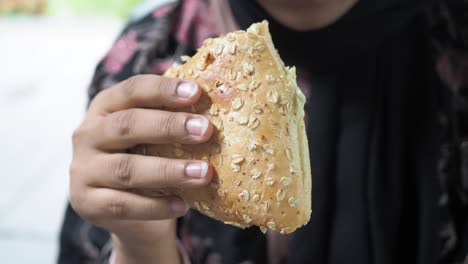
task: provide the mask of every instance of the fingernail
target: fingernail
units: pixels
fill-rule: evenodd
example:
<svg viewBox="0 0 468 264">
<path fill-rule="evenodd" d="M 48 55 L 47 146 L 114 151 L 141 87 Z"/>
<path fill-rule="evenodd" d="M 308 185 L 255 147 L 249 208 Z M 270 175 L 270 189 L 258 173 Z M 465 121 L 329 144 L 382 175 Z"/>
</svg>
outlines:
<svg viewBox="0 0 468 264">
<path fill-rule="evenodd" d="M 200 117 L 198 118 L 193 118 L 187 121 L 186 126 L 186 128 L 189 134 L 196 136 L 200 136 L 204 135 L 208 128 L 208 120 L 205 118 Z"/>
<path fill-rule="evenodd" d="M 191 178 L 202 179 L 206 177 L 208 170 L 208 164 L 204 162 L 199 162 L 195 163 L 192 163 L 187 166 L 186 165 L 185 171 L 187 176 Z"/>
<path fill-rule="evenodd" d="M 175 214 L 180 215 L 178 214 L 183 214 L 187 211 L 189 207 L 187 203 L 184 200 L 180 199 L 175 199 L 177 200 L 173 200 L 171 204 L 172 209 Z"/>
<path fill-rule="evenodd" d="M 198 87 L 195 83 L 191 82 L 183 82 L 178 85 L 177 90 L 176 92 L 179 97 L 185 98 L 189 98 L 195 95 L 198 91 Z"/>
</svg>

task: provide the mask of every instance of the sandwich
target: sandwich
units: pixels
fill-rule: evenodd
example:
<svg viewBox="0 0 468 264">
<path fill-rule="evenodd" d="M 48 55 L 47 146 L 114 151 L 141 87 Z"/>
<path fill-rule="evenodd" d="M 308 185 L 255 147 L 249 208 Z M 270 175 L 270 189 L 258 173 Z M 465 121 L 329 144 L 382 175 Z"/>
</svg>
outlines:
<svg viewBox="0 0 468 264">
<path fill-rule="evenodd" d="M 228 224 L 243 228 L 255 225 L 265 232 L 269 229 L 286 234 L 291 233 L 308 222 L 311 214 L 311 172 L 307 139 L 304 120 L 305 97 L 297 85 L 295 68 L 285 66 L 274 46 L 268 28 L 268 22 L 252 24 L 246 31 L 238 31 L 214 38 L 207 39 L 193 57 L 182 56 L 183 64 L 174 64 L 164 75 L 169 77 L 193 80 L 204 90 L 198 103 L 182 111 L 205 115 L 213 124 L 215 132 L 208 142 L 196 145 L 171 144 L 146 146 L 144 154 L 177 159 L 207 160 L 214 168 L 215 175 L 210 185 L 202 188 L 169 190 L 186 200 L 192 208 L 208 216 Z"/>
</svg>

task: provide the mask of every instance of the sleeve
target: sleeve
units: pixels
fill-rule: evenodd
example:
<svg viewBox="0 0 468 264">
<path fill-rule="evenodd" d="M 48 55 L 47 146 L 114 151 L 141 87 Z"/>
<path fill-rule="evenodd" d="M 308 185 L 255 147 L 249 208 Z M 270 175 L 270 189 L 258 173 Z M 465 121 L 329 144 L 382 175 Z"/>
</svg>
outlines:
<svg viewBox="0 0 468 264">
<path fill-rule="evenodd" d="M 439 0 L 429 18 L 432 32 L 434 46 L 436 50 L 436 67 L 441 79 L 449 91 L 448 106 L 445 111 L 443 120 L 449 121 L 441 123 L 443 133 L 441 158 L 439 162 L 439 173 L 442 189 L 442 193 L 439 202 L 442 214 L 442 227 L 440 231 L 440 239 L 442 248 L 440 262 L 445 264 L 468 263 L 468 122 L 468 2 L 463 0 Z"/>
<path fill-rule="evenodd" d="M 184 247 L 180 241 L 177 241 L 177 248 L 179 253 L 180 259 L 180 263 L 183 264 L 190 264 L 192 263 L 189 256 L 187 251 Z M 114 264 L 116 263 L 115 259 L 115 255 L 113 251 L 112 253 L 111 251 L 108 263 L 110 264 Z"/>
</svg>

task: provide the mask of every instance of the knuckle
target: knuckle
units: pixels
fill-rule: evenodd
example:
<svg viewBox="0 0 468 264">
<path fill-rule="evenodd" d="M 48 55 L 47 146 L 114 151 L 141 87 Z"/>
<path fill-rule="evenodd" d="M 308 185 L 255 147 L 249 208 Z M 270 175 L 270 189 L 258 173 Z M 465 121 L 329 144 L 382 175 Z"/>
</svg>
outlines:
<svg viewBox="0 0 468 264">
<path fill-rule="evenodd" d="M 163 97 L 164 93 L 167 93 L 167 87 L 166 83 L 165 78 L 158 76 L 153 76 L 151 88 L 151 94 L 156 98 L 158 98 Z"/>
<path fill-rule="evenodd" d="M 79 196 L 75 190 L 75 188 L 70 187 L 70 196 L 69 198 L 71 207 L 77 212 L 80 212 L 80 200 L 81 200 Z"/>
<path fill-rule="evenodd" d="M 72 187 L 70 189 L 70 199 L 69 197 L 71 207 L 72 207 L 79 216 L 95 224 L 98 220 L 98 215 L 92 212 L 94 211 L 88 206 L 86 206 L 85 199 L 82 194 L 82 191 Z"/>
<path fill-rule="evenodd" d="M 132 184 L 133 177 L 134 171 L 134 160 L 132 156 L 130 155 L 126 155 L 117 159 L 114 165 L 113 166 L 113 171 L 117 181 L 125 186 L 131 186 Z"/>
<path fill-rule="evenodd" d="M 113 119 L 110 121 L 113 123 L 113 127 L 118 131 L 116 131 L 119 136 L 126 136 L 131 135 L 134 130 L 135 125 L 136 121 L 136 111 L 132 109 L 129 110 L 121 111 L 117 113 L 113 114 Z"/>
<path fill-rule="evenodd" d="M 89 120 L 84 121 L 80 126 L 73 131 L 72 136 L 72 144 L 75 148 L 76 147 L 82 144 L 87 141 L 95 135 L 100 123 L 93 119 L 89 119 Z"/>
<path fill-rule="evenodd" d="M 92 99 L 89 105 L 89 108 L 93 108 L 98 105 L 100 101 L 101 101 L 107 97 L 111 89 L 106 89 L 101 91 L 100 91 L 96 94 L 95 95 Z"/>
<path fill-rule="evenodd" d="M 73 159 L 69 167 L 69 172 L 70 178 L 76 178 L 79 173 L 80 169 L 80 166 L 78 165 L 76 160 L 74 159 Z"/>
<path fill-rule="evenodd" d="M 125 201 L 121 196 L 117 195 L 116 195 L 109 200 L 107 204 L 107 209 L 110 214 L 111 218 L 118 218 L 116 219 L 124 218 L 127 214 L 128 213 L 128 209 L 127 205 Z"/>
<path fill-rule="evenodd" d="M 75 129 L 72 134 L 72 142 L 73 146 L 76 146 L 80 144 L 81 143 L 85 133 L 84 132 L 82 128 L 83 127 L 78 127 L 80 128 Z"/>
<path fill-rule="evenodd" d="M 136 75 L 129 78 L 122 83 L 122 91 L 123 95 L 127 98 L 134 98 L 136 91 L 138 88 L 138 84 L 141 77 L 140 75 Z"/>
<path fill-rule="evenodd" d="M 157 171 L 160 181 L 161 187 L 165 187 L 169 186 L 173 182 L 173 178 L 172 175 L 175 168 L 174 167 L 173 163 L 168 160 L 163 160 L 161 161 L 160 161 L 157 167 Z"/>
<path fill-rule="evenodd" d="M 162 117 L 158 125 L 158 128 L 160 132 L 160 135 L 165 138 L 170 140 L 175 138 L 175 133 L 178 128 L 178 124 L 181 122 L 180 119 L 180 115 L 176 113 L 172 112 L 166 112 L 166 114 L 161 116 Z"/>
<path fill-rule="evenodd" d="M 69 199 L 70 205 L 79 216 L 84 219 L 94 224 L 98 224 L 100 220 L 99 210 L 95 210 L 95 207 L 89 205 L 89 197 L 85 194 L 89 192 L 87 192 L 82 183 L 75 181 L 80 181 L 81 177 L 79 175 L 82 170 L 81 166 L 78 165 L 78 163 L 73 162 L 70 168 L 70 178 Z"/>
</svg>

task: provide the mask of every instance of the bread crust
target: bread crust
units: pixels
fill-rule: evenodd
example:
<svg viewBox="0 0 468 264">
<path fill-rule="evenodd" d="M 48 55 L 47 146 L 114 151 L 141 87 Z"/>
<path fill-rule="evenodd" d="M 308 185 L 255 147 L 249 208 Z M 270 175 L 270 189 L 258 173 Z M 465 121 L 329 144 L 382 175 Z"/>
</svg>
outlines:
<svg viewBox="0 0 468 264">
<path fill-rule="evenodd" d="M 208 160 L 215 170 L 215 177 L 209 186 L 193 190 L 172 190 L 189 202 L 191 207 L 210 217 L 242 228 L 257 224 L 264 232 L 268 229 L 276 230 L 282 233 L 290 233 L 308 222 L 311 214 L 311 173 L 307 137 L 304 122 L 304 111 L 305 97 L 297 85 L 295 69 L 285 67 L 273 45 L 268 28 L 268 22 L 254 24 L 246 31 L 236 31 L 220 37 L 206 40 L 203 45 L 192 58 L 183 57 L 184 65 L 175 65 L 166 72 L 165 76 L 193 80 L 204 90 L 200 101 L 193 106 L 182 111 L 203 114 L 215 125 L 215 131 L 211 140 L 205 143 L 196 145 L 182 145 L 178 144 L 145 146 L 146 154 L 177 159 Z"/>
</svg>

